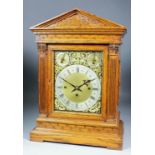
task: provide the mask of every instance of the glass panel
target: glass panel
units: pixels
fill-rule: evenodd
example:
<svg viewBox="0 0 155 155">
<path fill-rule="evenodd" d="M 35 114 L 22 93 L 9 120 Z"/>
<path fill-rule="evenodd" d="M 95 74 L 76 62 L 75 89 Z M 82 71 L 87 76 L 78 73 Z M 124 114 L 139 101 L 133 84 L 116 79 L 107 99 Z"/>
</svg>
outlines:
<svg viewBox="0 0 155 155">
<path fill-rule="evenodd" d="M 56 111 L 72 111 L 88 113 L 101 113 L 101 95 L 102 77 L 103 71 L 102 73 L 103 61 L 103 52 L 101 51 L 55 51 L 55 102 L 54 106 Z"/>
</svg>

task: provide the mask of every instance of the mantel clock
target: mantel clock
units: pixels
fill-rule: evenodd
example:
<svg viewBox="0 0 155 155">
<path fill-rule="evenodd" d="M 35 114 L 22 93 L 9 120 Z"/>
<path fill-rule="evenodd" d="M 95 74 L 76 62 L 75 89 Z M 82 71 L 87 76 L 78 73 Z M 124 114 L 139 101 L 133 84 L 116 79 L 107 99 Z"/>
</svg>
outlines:
<svg viewBox="0 0 155 155">
<path fill-rule="evenodd" d="M 77 9 L 73 10 L 34 26 L 31 29 L 36 36 L 36 40 L 38 48 L 39 60 L 39 72 L 38 76 L 39 94 L 39 115 L 36 121 L 36 127 L 30 132 L 30 140 L 35 141 L 48 141 L 68 143 L 98 146 L 116 149 L 122 149 L 123 123 L 119 118 L 118 105 L 120 82 L 120 65 L 119 46 L 121 43 L 121 39 L 126 30 L 125 26 L 116 23 L 96 16 L 84 11 Z"/>
</svg>

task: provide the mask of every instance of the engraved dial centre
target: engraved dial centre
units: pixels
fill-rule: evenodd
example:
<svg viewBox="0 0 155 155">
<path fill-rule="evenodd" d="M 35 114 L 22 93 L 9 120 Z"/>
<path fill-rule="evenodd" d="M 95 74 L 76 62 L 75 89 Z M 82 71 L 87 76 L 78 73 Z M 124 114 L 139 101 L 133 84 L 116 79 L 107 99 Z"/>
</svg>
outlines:
<svg viewBox="0 0 155 155">
<path fill-rule="evenodd" d="M 76 86 L 74 87 L 68 83 L 66 82 L 64 82 L 63 86 L 63 90 L 64 96 L 65 94 L 67 98 L 72 101 L 76 103 L 78 103 L 82 102 L 86 100 L 90 97 L 92 90 L 92 86 L 91 82 L 90 82 L 86 84 L 84 84 L 86 80 L 87 82 L 89 79 L 86 74 L 80 73 L 75 73 L 68 75 L 66 78 L 66 80 L 71 82 Z"/>
</svg>

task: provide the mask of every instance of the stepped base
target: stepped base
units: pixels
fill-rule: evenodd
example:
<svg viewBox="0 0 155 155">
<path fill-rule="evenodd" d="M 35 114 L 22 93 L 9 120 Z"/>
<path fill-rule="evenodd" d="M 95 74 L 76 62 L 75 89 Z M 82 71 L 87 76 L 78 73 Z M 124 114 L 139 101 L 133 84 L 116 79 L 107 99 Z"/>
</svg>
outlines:
<svg viewBox="0 0 155 155">
<path fill-rule="evenodd" d="M 118 127 L 102 127 L 92 126 L 76 125 L 72 125 L 61 123 L 53 123 L 48 125 L 46 122 L 41 124 L 37 125 L 37 127 L 32 130 L 30 134 L 30 140 L 33 141 L 39 141 L 39 142 L 43 141 L 58 142 L 75 144 L 88 145 L 94 146 L 105 147 L 113 149 L 122 149 L 123 126 L 123 122 L 121 120 Z"/>
</svg>

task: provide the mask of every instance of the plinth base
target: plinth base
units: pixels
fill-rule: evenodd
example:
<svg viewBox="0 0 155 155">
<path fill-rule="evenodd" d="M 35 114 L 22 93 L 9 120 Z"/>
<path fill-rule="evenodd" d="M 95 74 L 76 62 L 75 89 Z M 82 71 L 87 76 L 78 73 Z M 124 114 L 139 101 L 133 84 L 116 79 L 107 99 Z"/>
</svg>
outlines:
<svg viewBox="0 0 155 155">
<path fill-rule="evenodd" d="M 30 140 L 33 141 L 43 141 L 58 142 L 76 144 L 87 145 L 96 146 L 105 147 L 113 149 L 122 149 L 123 126 L 123 122 L 121 121 L 120 121 L 118 127 L 109 127 L 111 126 L 106 127 L 94 126 L 74 125 L 61 123 L 42 123 L 37 125 L 37 127 L 32 130 L 30 134 Z"/>
</svg>

